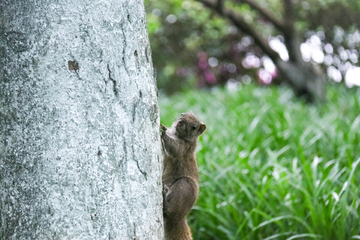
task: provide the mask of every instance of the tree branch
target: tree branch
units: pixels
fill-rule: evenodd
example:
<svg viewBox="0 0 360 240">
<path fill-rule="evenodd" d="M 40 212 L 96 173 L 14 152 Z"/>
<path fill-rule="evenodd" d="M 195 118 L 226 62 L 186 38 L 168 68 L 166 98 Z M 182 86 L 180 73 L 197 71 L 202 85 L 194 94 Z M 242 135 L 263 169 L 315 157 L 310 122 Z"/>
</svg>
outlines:
<svg viewBox="0 0 360 240">
<path fill-rule="evenodd" d="M 266 9 L 261 7 L 258 3 L 252 0 L 237 0 L 237 2 L 241 3 L 245 3 L 255 10 L 260 13 L 261 16 L 271 23 L 281 32 L 283 32 L 285 29 L 285 24 L 272 13 Z"/>
<path fill-rule="evenodd" d="M 234 25 L 245 33 L 249 35 L 253 38 L 255 42 L 263 51 L 266 54 L 275 62 L 280 58 L 279 54 L 270 47 L 268 43 L 259 33 L 254 30 L 254 27 L 250 26 L 244 19 L 243 17 L 236 13 L 230 10 L 223 8 L 224 9 L 219 9 L 218 5 L 216 0 L 196 0 L 199 2 L 203 3 L 205 6 L 218 12 L 218 14 L 227 18 L 231 21 Z"/>
</svg>

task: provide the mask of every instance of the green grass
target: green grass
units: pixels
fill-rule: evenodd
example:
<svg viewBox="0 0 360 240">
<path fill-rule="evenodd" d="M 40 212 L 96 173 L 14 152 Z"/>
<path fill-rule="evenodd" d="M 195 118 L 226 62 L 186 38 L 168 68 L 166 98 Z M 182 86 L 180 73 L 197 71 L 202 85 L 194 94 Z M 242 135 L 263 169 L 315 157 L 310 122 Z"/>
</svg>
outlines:
<svg viewBox="0 0 360 240">
<path fill-rule="evenodd" d="M 210 91 L 193 91 L 177 95 L 170 98 L 160 97 L 161 122 L 168 126 L 183 112 L 192 111 L 207 125 L 207 130 L 199 140 L 197 156 L 200 176 L 200 194 L 196 204 L 188 217 L 194 238 L 199 240 L 216 239 L 320 239 L 327 240 L 360 239 L 360 104 L 360 91 L 339 86 L 328 86 L 328 102 L 315 106 L 308 105 L 294 98 L 290 91 L 282 88 L 261 88 L 249 85 L 236 92 L 217 89 Z"/>
</svg>

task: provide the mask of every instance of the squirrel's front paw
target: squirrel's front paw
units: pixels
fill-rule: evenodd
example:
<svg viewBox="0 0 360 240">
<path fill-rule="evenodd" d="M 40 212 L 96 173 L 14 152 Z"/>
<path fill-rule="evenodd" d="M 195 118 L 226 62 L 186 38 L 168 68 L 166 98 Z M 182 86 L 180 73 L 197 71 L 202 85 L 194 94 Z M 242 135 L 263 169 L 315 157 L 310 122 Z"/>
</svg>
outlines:
<svg viewBox="0 0 360 240">
<path fill-rule="evenodd" d="M 165 185 L 164 184 L 162 192 L 164 197 L 165 197 L 167 192 L 169 191 L 169 187 Z"/>
<path fill-rule="evenodd" d="M 160 126 L 161 130 L 160 128 L 161 135 L 165 134 L 165 133 L 167 129 L 167 127 L 165 125 L 161 124 Z"/>
</svg>

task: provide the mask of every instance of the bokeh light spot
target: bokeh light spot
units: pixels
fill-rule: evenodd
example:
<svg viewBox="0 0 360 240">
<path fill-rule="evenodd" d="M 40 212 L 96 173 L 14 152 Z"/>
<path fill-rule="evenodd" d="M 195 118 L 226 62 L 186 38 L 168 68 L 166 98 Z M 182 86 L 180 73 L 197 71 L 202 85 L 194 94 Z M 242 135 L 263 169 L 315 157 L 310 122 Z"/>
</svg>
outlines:
<svg viewBox="0 0 360 240">
<path fill-rule="evenodd" d="M 359 86 L 360 86 L 360 67 L 355 67 L 349 70 L 348 70 L 345 76 L 345 82 L 348 87 L 353 87 L 354 85 Z"/>
<path fill-rule="evenodd" d="M 177 17 L 175 15 L 171 14 L 167 16 L 166 19 L 167 22 L 171 23 L 171 24 L 176 22 L 177 21 Z"/>
<path fill-rule="evenodd" d="M 208 64 L 212 67 L 216 67 L 218 65 L 218 61 L 217 58 L 214 57 L 210 57 L 208 60 Z"/>
</svg>

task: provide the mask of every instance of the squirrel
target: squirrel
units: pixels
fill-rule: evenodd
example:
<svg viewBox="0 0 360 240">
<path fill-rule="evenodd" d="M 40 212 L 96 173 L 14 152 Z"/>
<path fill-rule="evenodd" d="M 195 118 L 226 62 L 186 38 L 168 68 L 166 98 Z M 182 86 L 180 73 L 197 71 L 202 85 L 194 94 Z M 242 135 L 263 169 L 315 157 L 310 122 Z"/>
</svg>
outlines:
<svg viewBox="0 0 360 240">
<path fill-rule="evenodd" d="M 165 231 L 165 240 L 192 240 L 191 230 L 186 221 L 186 214 L 190 211 L 196 200 L 199 190 L 199 186 L 198 182 L 199 178 L 197 167 L 196 156 L 195 152 L 198 138 L 206 129 L 206 125 L 198 120 L 198 118 L 191 112 L 187 113 L 182 113 L 180 117 L 168 128 L 161 123 L 161 137 L 164 156 L 164 166 L 162 178 L 163 190 L 163 211 Z"/>
</svg>

